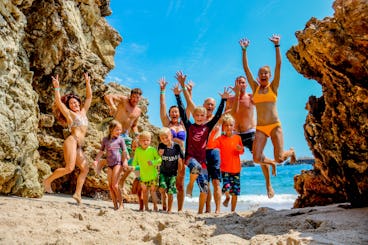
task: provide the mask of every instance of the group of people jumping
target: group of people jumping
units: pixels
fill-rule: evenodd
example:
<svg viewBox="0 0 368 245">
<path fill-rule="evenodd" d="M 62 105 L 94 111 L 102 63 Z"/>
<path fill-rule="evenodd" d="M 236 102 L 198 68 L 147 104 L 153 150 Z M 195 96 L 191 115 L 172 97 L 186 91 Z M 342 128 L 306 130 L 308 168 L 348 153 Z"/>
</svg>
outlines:
<svg viewBox="0 0 368 245">
<path fill-rule="evenodd" d="M 129 97 L 116 94 L 106 94 L 104 98 L 114 119 L 109 124 L 108 135 L 102 139 L 100 150 L 96 155 L 93 165 L 98 174 L 106 163 L 110 196 L 116 210 L 124 207 L 119 185 L 120 180 L 135 170 L 139 205 L 139 211 L 149 210 L 148 203 L 150 193 L 154 210 L 158 211 L 156 192 L 158 186 L 161 196 L 162 210 L 172 213 L 173 195 L 177 195 L 177 210 L 182 211 L 185 195 L 191 196 L 194 184 L 197 183 L 200 191 L 198 209 L 198 213 L 211 212 L 211 192 L 210 183 L 212 182 L 216 214 L 220 212 L 222 194 L 225 194 L 224 206 L 231 204 L 231 211 L 235 211 L 240 190 L 240 178 L 241 166 L 240 155 L 244 153 L 244 146 L 253 154 L 253 162 L 260 164 L 265 179 L 268 198 L 275 196 L 270 181 L 270 166 L 272 175 L 276 176 L 276 165 L 283 162 L 290 157 L 290 162 L 296 162 L 294 149 L 283 151 L 283 134 L 276 106 L 280 77 L 281 62 L 280 43 L 280 36 L 274 34 L 270 39 L 276 50 L 276 64 L 272 81 L 270 66 L 259 67 L 257 79 L 254 78 L 248 66 L 247 49 L 250 43 L 248 39 L 242 38 L 239 42 L 242 52 L 242 61 L 246 77 L 242 76 L 237 77 L 234 86 L 226 87 L 220 95 L 221 101 L 215 113 L 216 103 L 215 98 L 206 98 L 202 106 L 195 105 L 192 99 L 193 83 L 186 81 L 187 76 L 179 70 L 175 77 L 177 81 L 172 90 L 178 103 L 167 110 L 165 95 L 167 83 L 164 78 L 159 79 L 160 95 L 160 115 L 162 126 L 159 131 L 160 142 L 158 148 L 151 146 L 151 133 L 147 131 L 138 132 L 138 120 L 141 114 L 141 110 L 138 105 L 143 92 L 138 88 L 132 89 Z M 65 167 L 56 169 L 43 183 L 45 192 L 52 193 L 51 185 L 52 181 L 72 172 L 76 164 L 80 170 L 73 198 L 80 204 L 82 188 L 90 167 L 83 153 L 82 146 L 88 127 L 87 113 L 92 101 L 92 91 L 88 74 L 84 74 L 86 85 L 86 98 L 83 104 L 75 94 L 60 95 L 59 79 L 57 74 L 52 80 L 55 92 L 54 114 L 58 121 L 69 128 L 71 134 L 65 140 L 63 144 Z M 274 151 L 274 159 L 268 158 L 263 153 L 269 136 L 272 142 Z M 189 169 L 189 182 L 184 190 L 185 168 Z M 246 92 L 247 80 L 252 90 L 251 95 Z M 182 92 L 186 102 L 186 108 L 181 98 Z M 254 118 L 254 108 L 257 114 L 257 124 Z M 101 158 L 106 152 L 106 159 Z M 190 121 L 191 116 L 195 122 Z"/>
</svg>

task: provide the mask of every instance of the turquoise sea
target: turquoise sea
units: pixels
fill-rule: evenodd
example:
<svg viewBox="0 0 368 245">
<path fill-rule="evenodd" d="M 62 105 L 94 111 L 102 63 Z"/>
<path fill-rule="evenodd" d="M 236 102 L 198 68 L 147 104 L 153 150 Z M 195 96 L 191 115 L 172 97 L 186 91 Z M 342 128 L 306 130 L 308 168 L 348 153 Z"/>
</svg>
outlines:
<svg viewBox="0 0 368 245">
<path fill-rule="evenodd" d="M 271 183 L 275 192 L 275 196 L 270 200 L 267 196 L 264 178 L 259 164 L 254 167 L 243 167 L 241 173 L 241 194 L 238 198 L 237 211 L 254 210 L 258 209 L 260 207 L 269 207 L 278 210 L 285 209 L 289 209 L 293 207 L 293 204 L 297 197 L 297 193 L 294 188 L 294 176 L 301 173 L 302 170 L 309 170 L 313 168 L 313 166 L 309 164 L 302 164 L 298 165 L 279 165 L 277 168 L 277 176 L 271 176 Z M 198 186 L 195 185 L 192 198 L 185 197 L 185 206 L 191 209 L 197 209 L 199 192 Z M 230 211 L 230 207 L 226 208 L 222 206 L 220 211 Z M 188 172 L 186 173 L 185 186 L 188 182 L 189 176 Z M 214 211 L 214 204 L 212 199 L 212 211 Z M 213 190 L 212 185 L 210 190 Z M 224 195 L 221 199 L 224 200 Z"/>
</svg>

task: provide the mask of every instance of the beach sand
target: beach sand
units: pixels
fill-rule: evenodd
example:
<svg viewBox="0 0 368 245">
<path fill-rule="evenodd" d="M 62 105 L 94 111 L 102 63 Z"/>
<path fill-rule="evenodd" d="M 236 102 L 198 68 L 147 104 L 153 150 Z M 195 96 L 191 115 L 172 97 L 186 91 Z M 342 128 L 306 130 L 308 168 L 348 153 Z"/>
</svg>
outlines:
<svg viewBox="0 0 368 245">
<path fill-rule="evenodd" d="M 260 208 L 256 211 L 249 211 L 230 213 L 197 215 L 195 210 L 189 210 L 178 213 L 169 214 L 160 212 L 139 212 L 137 204 L 125 204 L 123 210 L 113 211 L 112 202 L 83 198 L 83 204 L 78 206 L 70 195 L 56 194 L 50 194 L 38 199 L 24 198 L 9 196 L 0 196 L 0 244 L 222 244 L 364 244 L 368 244 L 368 208 L 352 209 L 340 207 L 345 205 L 335 205 L 278 211 L 267 208 Z"/>
</svg>

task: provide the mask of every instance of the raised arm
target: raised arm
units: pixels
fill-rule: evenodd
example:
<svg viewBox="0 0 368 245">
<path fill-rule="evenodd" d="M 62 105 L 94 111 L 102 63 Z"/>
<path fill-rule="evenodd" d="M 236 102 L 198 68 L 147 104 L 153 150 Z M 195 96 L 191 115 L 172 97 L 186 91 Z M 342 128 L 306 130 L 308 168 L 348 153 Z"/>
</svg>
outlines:
<svg viewBox="0 0 368 245">
<path fill-rule="evenodd" d="M 221 118 L 224 107 L 226 101 L 230 96 L 230 92 L 229 88 L 226 88 L 225 86 L 224 91 L 222 94 L 220 92 L 219 94 L 221 97 L 222 98 L 217 110 L 213 118 L 207 124 L 208 127 L 212 130 L 212 129 L 216 124 L 220 118 Z"/>
<path fill-rule="evenodd" d="M 122 95 L 112 94 L 105 94 L 104 99 L 108 106 L 110 111 L 110 115 L 114 116 L 116 114 L 117 108 L 117 104 L 127 99 L 126 97 Z"/>
<path fill-rule="evenodd" d="M 280 36 L 275 34 L 273 36 L 269 38 L 271 42 L 275 45 L 276 57 L 276 64 L 274 74 L 274 78 L 271 84 L 271 87 L 274 93 L 277 94 L 280 82 L 281 65 L 281 61 L 280 42 Z"/>
<path fill-rule="evenodd" d="M 185 99 L 187 103 L 187 108 L 192 114 L 196 106 L 193 101 L 191 97 L 191 95 L 187 88 L 185 84 L 186 76 L 181 71 L 177 71 L 179 72 L 176 72 L 176 76 L 175 77 L 179 83 L 182 88 Z"/>
<path fill-rule="evenodd" d="M 91 104 L 92 100 L 92 91 L 90 82 L 90 78 L 88 74 L 89 73 L 84 73 L 84 76 L 86 84 L 86 97 L 83 107 L 84 111 L 87 113 Z"/>
<path fill-rule="evenodd" d="M 239 109 L 240 90 L 239 82 L 237 80 L 236 83 L 234 87 L 229 87 L 234 91 L 235 95 L 232 101 L 231 108 L 228 109 L 230 114 L 234 117 L 238 111 Z"/>
<path fill-rule="evenodd" d="M 185 111 L 184 106 L 180 97 L 180 93 L 181 91 L 178 84 L 176 84 L 173 89 L 173 91 L 175 95 L 179 111 L 180 115 L 181 118 L 183 123 L 186 128 L 190 125 L 189 119 L 186 114 Z"/>
<path fill-rule="evenodd" d="M 256 88 L 258 85 L 251 72 L 248 65 L 247 52 L 247 47 L 249 46 L 250 42 L 248 39 L 244 38 L 240 40 L 239 43 L 242 49 L 242 56 L 243 68 L 250 86 L 254 94 Z"/>
<path fill-rule="evenodd" d="M 61 100 L 60 92 L 59 77 L 57 74 L 56 77 L 52 76 L 52 81 L 55 92 L 55 96 L 54 101 L 57 107 L 65 118 L 66 118 L 68 126 L 69 125 L 70 125 L 72 121 L 69 110 L 66 106 Z"/>
<path fill-rule="evenodd" d="M 170 124 L 170 119 L 166 112 L 167 110 L 165 98 L 165 91 L 167 83 L 165 80 L 165 78 L 161 78 L 159 81 L 160 89 L 160 117 L 162 125 L 166 127 Z"/>
</svg>

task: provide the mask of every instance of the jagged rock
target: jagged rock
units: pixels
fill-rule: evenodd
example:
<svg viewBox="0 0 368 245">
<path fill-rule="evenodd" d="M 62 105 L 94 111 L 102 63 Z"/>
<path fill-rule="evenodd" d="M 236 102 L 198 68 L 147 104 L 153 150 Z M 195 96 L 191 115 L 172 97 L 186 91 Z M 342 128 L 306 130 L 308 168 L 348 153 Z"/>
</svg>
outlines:
<svg viewBox="0 0 368 245">
<path fill-rule="evenodd" d="M 368 84 L 367 80 L 368 62 L 368 4 L 366 0 L 336 0 L 333 5 L 335 12 L 333 17 L 328 17 L 320 21 L 314 18 L 307 23 L 305 29 L 296 33 L 299 43 L 287 52 L 287 56 L 297 71 L 306 77 L 318 81 L 322 87 L 323 94 L 320 98 L 310 97 L 306 107 L 309 112 L 304 126 L 306 139 L 315 158 L 314 170 L 303 173 L 295 177 L 295 187 L 299 195 L 294 207 L 301 207 L 349 201 L 354 206 L 368 206 L 368 122 L 367 118 L 368 110 Z"/>
<path fill-rule="evenodd" d="M 0 104 L 1 108 L 0 113 L 0 193 L 32 197 L 40 197 L 43 193 L 42 180 L 54 170 L 64 165 L 62 146 L 67 132 L 54 119 L 51 108 L 53 101 L 52 75 L 59 74 L 61 93 L 72 92 L 84 97 L 85 93 L 85 83 L 82 75 L 86 71 L 90 74 L 93 93 L 93 101 L 88 116 L 90 124 L 84 148 L 85 154 L 89 162 L 92 162 L 100 146 L 101 140 L 107 133 L 101 122 L 109 116 L 107 107 L 102 96 L 108 92 L 119 92 L 128 95 L 131 89 L 114 84 L 104 84 L 104 77 L 114 66 L 115 49 L 122 40 L 121 36 L 101 17 L 109 14 L 109 0 L 100 0 L 66 1 L 61 0 L 25 1 L 0 1 Z M 97 177 L 92 169 L 87 178 L 82 194 L 92 196 L 97 192 L 107 190 L 106 176 Z M 52 187 L 56 192 L 72 193 L 76 183 L 76 171 L 55 181 Z M 146 129 L 152 132 L 158 131 L 148 122 L 147 109 L 148 101 L 144 98 L 140 103 L 143 113 L 138 125 L 140 130 Z M 128 180 L 135 177 L 131 175 Z"/>
</svg>

